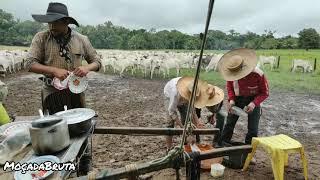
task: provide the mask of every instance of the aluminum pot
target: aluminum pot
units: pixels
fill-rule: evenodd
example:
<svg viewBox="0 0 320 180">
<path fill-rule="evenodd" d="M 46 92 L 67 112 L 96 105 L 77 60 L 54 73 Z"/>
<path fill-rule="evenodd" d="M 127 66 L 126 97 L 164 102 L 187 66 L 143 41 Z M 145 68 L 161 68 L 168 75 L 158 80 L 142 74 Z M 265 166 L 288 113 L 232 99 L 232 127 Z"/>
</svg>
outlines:
<svg viewBox="0 0 320 180">
<path fill-rule="evenodd" d="M 62 119 L 62 118 L 55 116 L 45 116 L 47 117 L 42 117 L 31 122 L 31 127 L 29 128 L 31 139 L 32 146 L 34 151 L 37 155 L 41 155 L 52 154 L 58 152 L 62 150 L 70 145 L 70 138 L 67 123 L 67 121 Z"/>
</svg>

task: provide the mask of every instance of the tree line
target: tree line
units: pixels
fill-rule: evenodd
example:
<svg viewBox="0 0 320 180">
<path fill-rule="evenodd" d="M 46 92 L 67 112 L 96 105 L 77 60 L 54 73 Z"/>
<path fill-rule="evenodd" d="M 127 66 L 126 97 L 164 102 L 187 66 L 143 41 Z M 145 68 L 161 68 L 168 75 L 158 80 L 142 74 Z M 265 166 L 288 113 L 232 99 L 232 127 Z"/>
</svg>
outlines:
<svg viewBox="0 0 320 180">
<path fill-rule="evenodd" d="M 158 31 L 152 27 L 150 30 L 142 29 L 131 29 L 115 25 L 110 21 L 106 22 L 95 26 L 88 25 L 75 28 L 75 30 L 89 37 L 91 42 L 95 48 L 104 49 L 161 49 L 178 49 L 195 50 L 200 48 L 202 33 L 192 35 L 183 33 L 177 30 L 164 30 Z M 263 34 L 259 34 L 252 32 L 247 32 L 243 34 L 239 33 L 234 30 L 229 30 L 227 33 L 219 30 L 209 30 L 207 36 L 206 49 L 217 50 L 224 50 L 242 47 L 257 49 L 316 49 L 320 47 L 320 34 L 313 28 L 302 29 L 298 34 L 298 37 L 288 36 L 277 38 L 273 35 L 277 32 L 270 30 L 265 30 Z M 38 32 L 47 29 L 46 25 L 31 20 L 22 21 L 15 19 L 12 14 L 0 9 L 0 44 L 5 45 L 10 45 L 29 46 L 34 35 Z"/>
</svg>

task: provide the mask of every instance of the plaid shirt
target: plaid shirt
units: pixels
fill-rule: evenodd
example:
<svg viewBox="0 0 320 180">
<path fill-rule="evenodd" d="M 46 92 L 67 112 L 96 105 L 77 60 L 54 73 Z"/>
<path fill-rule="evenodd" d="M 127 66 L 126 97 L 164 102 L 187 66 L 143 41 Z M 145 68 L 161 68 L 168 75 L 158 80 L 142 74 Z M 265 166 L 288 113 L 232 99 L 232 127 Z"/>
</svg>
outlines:
<svg viewBox="0 0 320 180">
<path fill-rule="evenodd" d="M 82 60 L 86 60 L 88 64 L 97 63 L 100 70 L 101 62 L 100 58 L 87 37 L 75 31 L 71 30 L 71 37 L 70 41 L 67 45 L 70 51 L 71 57 L 71 62 L 69 66 L 65 59 L 65 58 L 60 56 L 59 51 L 60 46 L 59 45 L 48 30 L 46 31 L 38 32 L 34 37 L 31 44 L 26 60 L 26 68 L 29 70 L 32 64 L 39 63 L 44 65 L 51 66 L 68 70 L 68 71 L 72 71 L 76 68 L 82 65 Z"/>
<path fill-rule="evenodd" d="M 71 30 L 71 37 L 69 43 L 66 45 L 69 49 L 71 57 L 71 62 L 69 65 L 66 61 L 65 58 L 60 56 L 59 51 L 60 47 L 59 45 L 51 34 L 49 30 L 45 31 L 39 32 L 34 36 L 26 59 L 26 66 L 27 70 L 30 70 L 32 64 L 37 63 L 49 66 L 65 69 L 69 71 L 73 71 L 76 68 L 82 65 L 82 60 L 86 60 L 88 64 L 97 63 L 100 70 L 101 64 L 101 60 L 94 48 L 92 46 L 88 38 L 75 31 Z M 55 92 L 60 92 L 56 89 L 54 87 L 43 85 L 41 98 L 42 96 L 42 103 L 46 97 L 51 94 Z M 81 93 L 80 101 L 84 102 L 85 93 Z M 45 76 L 50 77 L 50 74 Z"/>
</svg>

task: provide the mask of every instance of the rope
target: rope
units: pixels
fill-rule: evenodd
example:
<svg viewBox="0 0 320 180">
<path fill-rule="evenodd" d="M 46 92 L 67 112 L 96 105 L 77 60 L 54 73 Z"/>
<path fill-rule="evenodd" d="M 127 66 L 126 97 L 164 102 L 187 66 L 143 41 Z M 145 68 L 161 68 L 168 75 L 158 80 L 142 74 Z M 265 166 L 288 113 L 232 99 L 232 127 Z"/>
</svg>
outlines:
<svg viewBox="0 0 320 180">
<path fill-rule="evenodd" d="M 200 180 L 200 173 L 201 164 L 199 160 L 199 158 L 200 152 L 193 152 L 189 154 L 191 158 L 186 164 L 186 175 L 187 175 L 186 179 L 189 180 Z"/>
<path fill-rule="evenodd" d="M 87 176 L 88 178 L 88 180 L 95 180 L 96 178 L 97 172 L 93 170 L 94 171 L 90 171 Z"/>
<path fill-rule="evenodd" d="M 186 132 L 188 124 L 191 126 L 191 115 L 190 113 L 191 109 L 195 109 L 194 108 L 195 92 L 197 88 L 200 71 L 203 53 L 206 41 L 206 39 L 210 22 L 211 17 L 214 3 L 214 0 L 210 0 L 208 8 L 206 23 L 204 35 L 202 39 L 202 43 L 201 48 L 199 59 L 197 66 L 195 78 L 191 95 L 191 99 L 189 100 L 187 112 L 186 119 L 184 126 L 183 134 L 180 145 L 180 149 L 183 149 L 183 146 L 185 142 L 186 134 L 187 134 Z"/>
<path fill-rule="evenodd" d="M 138 169 L 136 165 L 137 164 L 128 164 L 130 165 L 126 165 L 125 168 L 126 172 L 129 174 L 134 175 L 138 174 Z"/>
</svg>

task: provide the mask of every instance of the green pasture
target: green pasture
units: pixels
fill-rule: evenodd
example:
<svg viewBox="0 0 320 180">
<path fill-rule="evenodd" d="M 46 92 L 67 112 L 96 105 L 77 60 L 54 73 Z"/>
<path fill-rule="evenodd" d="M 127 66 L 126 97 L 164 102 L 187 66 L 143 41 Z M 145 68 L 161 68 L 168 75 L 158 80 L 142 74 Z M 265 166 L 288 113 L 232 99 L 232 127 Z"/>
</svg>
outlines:
<svg viewBox="0 0 320 180">
<path fill-rule="evenodd" d="M 320 50 L 309 50 L 309 51 L 297 49 L 298 50 L 257 50 L 257 55 L 272 56 L 280 57 L 279 67 L 272 70 L 269 65 L 265 65 L 263 69 L 265 73 L 269 83 L 270 89 L 278 91 L 282 91 L 286 92 L 288 91 L 307 94 L 320 94 Z M 309 73 L 302 73 L 301 69 L 296 72 L 290 72 L 292 64 L 292 59 L 300 59 L 309 60 L 314 67 L 315 58 L 317 59 L 316 64 L 316 71 Z M 209 71 L 209 72 L 201 71 L 200 78 L 209 82 L 217 85 L 221 87 L 225 87 L 225 82 L 222 78 L 218 72 Z M 186 75 L 195 76 L 195 69 L 181 69 L 180 76 Z M 173 68 L 170 72 L 170 76 L 165 78 L 167 79 L 175 77 L 176 72 Z M 209 50 L 204 53 L 224 53 L 227 51 L 221 51 Z M 139 77 L 143 77 L 143 73 L 139 72 L 133 76 Z M 155 75 L 153 79 L 162 79 L 162 74 L 158 75 L 160 76 Z M 131 76 L 131 70 L 125 73 L 129 76 Z M 187 51 L 181 50 L 174 50 L 177 52 L 185 52 Z M 114 73 L 110 69 L 107 73 Z M 192 51 L 198 53 L 201 51 Z"/>
<path fill-rule="evenodd" d="M 279 68 L 272 70 L 268 64 L 263 69 L 269 82 L 269 85 L 272 90 L 283 91 L 289 91 L 308 94 L 320 94 L 320 49 L 306 51 L 301 49 L 297 49 L 293 50 L 257 50 L 257 55 L 272 56 L 280 57 Z M 313 66 L 316 58 L 316 70 L 311 73 L 302 73 L 302 71 L 294 72 L 295 73 L 290 72 L 293 59 L 300 59 L 309 60 Z M 209 72 L 201 71 L 200 78 L 209 82 L 217 85 L 223 87 L 225 86 L 225 82 L 222 78 L 218 72 L 209 71 Z M 26 50 L 29 48 L 27 47 L 9 46 L 4 46 L 0 45 L 0 50 L 13 50 L 17 49 Z M 182 69 L 180 75 L 181 76 L 186 75 L 195 76 L 195 69 Z M 207 50 L 203 53 L 224 53 L 227 51 Z M 170 72 L 170 76 L 165 78 L 167 79 L 175 77 L 176 73 L 173 68 Z M 138 72 L 133 76 L 143 78 L 142 72 Z M 162 79 L 162 74 L 159 75 L 155 74 L 154 79 Z M 126 72 L 126 76 L 131 76 L 130 70 Z M 173 50 L 176 52 L 187 52 L 184 50 Z M 112 70 L 108 70 L 107 73 L 112 75 L 113 71 Z M 200 51 L 193 51 L 195 53 L 199 55 Z"/>
</svg>

